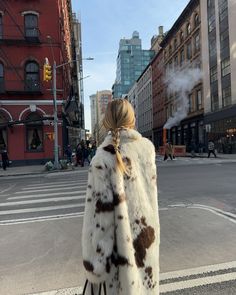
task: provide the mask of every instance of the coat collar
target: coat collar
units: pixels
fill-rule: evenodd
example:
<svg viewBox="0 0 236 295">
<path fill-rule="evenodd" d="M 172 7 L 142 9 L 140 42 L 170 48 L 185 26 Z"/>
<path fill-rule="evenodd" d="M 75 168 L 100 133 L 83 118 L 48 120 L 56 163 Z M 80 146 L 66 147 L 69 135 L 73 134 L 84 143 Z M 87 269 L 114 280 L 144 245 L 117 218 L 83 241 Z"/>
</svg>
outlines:
<svg viewBox="0 0 236 295">
<path fill-rule="evenodd" d="M 142 136 L 137 130 L 131 129 L 121 129 L 120 132 L 120 137 L 121 141 L 137 140 L 142 138 Z M 111 133 L 109 130 L 108 134 L 105 139 L 104 143 L 110 142 L 111 140 Z"/>
</svg>

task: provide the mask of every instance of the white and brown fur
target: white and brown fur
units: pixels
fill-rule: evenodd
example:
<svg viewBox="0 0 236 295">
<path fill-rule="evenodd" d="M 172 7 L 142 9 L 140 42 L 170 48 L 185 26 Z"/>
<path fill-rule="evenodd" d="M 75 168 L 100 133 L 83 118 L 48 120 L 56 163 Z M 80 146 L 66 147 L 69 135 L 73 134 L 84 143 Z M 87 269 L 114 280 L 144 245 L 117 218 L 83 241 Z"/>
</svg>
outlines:
<svg viewBox="0 0 236 295">
<path fill-rule="evenodd" d="M 108 135 L 103 143 L 98 149 L 89 169 L 89 174 L 82 238 L 83 262 L 87 279 L 91 282 L 98 284 L 105 281 L 108 295 L 159 295 L 159 245 L 160 239 L 156 177 L 155 152 L 153 144 L 147 139 L 142 137 L 136 130 L 126 129 L 120 131 L 120 152 L 129 172 L 128 176 L 121 173 L 116 166 L 116 158 L 111 135 Z"/>
</svg>

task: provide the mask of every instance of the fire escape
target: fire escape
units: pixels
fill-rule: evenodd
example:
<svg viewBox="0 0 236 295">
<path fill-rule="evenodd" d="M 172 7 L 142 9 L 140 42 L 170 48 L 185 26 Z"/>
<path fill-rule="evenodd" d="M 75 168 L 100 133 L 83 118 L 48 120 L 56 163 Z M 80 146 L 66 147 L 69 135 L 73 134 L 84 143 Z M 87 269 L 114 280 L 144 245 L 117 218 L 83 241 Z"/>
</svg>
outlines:
<svg viewBox="0 0 236 295">
<path fill-rule="evenodd" d="M 19 65 L 21 61 L 18 62 L 18 65 L 11 61 L 11 57 L 13 52 L 12 47 L 16 48 L 22 46 L 38 46 L 40 43 L 40 32 L 37 26 L 27 27 L 17 24 L 17 15 L 12 10 L 12 8 L 8 1 L 0 0 L 0 10 L 5 14 L 1 16 L 0 29 L 0 57 L 4 62 L 4 69 L 1 63 L 0 75 L 0 93 L 8 96 L 17 95 L 26 95 L 33 96 L 42 94 L 40 80 L 40 66 L 32 62 L 29 66 L 27 73 L 25 64 L 23 67 Z M 15 51 L 15 56 L 18 54 Z"/>
</svg>

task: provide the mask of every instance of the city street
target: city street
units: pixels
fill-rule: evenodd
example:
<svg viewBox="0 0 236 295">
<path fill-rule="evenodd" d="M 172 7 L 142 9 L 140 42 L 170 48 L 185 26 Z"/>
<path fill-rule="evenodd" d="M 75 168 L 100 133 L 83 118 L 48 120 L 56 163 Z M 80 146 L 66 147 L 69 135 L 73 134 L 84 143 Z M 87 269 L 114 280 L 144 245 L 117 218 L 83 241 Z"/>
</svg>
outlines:
<svg viewBox="0 0 236 295">
<path fill-rule="evenodd" d="M 161 293 L 175 295 L 184 294 L 205 294 L 209 295 L 222 294 L 236 294 L 236 254 L 235 250 L 236 238 L 236 218 L 235 177 L 236 165 L 234 161 L 218 159 L 197 159 L 185 158 L 164 162 L 157 158 L 158 170 L 159 199 L 161 230 L 161 250 L 160 254 L 161 272 Z M 35 175 L 8 177 L 1 177 L 0 182 L 0 225 L 1 229 L 0 246 L 0 294 L 16 295 L 27 294 L 37 294 L 41 292 L 82 286 L 84 281 L 81 260 L 81 248 L 80 243 L 85 194 L 87 178 L 87 167 L 83 170 Z M 69 293 L 53 293 L 49 294 L 80 294 L 81 288 L 75 288 Z"/>
</svg>

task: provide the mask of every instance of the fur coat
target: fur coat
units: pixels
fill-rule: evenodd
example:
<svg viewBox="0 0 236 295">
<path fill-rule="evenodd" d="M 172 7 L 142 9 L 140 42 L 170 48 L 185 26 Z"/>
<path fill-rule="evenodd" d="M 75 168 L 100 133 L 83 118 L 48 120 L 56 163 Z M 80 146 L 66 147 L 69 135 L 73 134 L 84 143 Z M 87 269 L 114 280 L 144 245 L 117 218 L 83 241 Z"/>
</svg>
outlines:
<svg viewBox="0 0 236 295">
<path fill-rule="evenodd" d="M 120 152 L 129 172 L 128 176 L 122 174 L 116 167 L 116 158 L 111 136 L 108 134 L 105 140 L 99 148 L 90 165 L 82 236 L 83 263 L 87 279 L 91 282 L 97 284 L 106 281 L 107 295 L 159 295 L 159 247 L 160 237 L 156 178 L 155 151 L 152 143 L 147 139 L 142 137 L 136 130 L 125 129 L 120 131 Z"/>
</svg>

